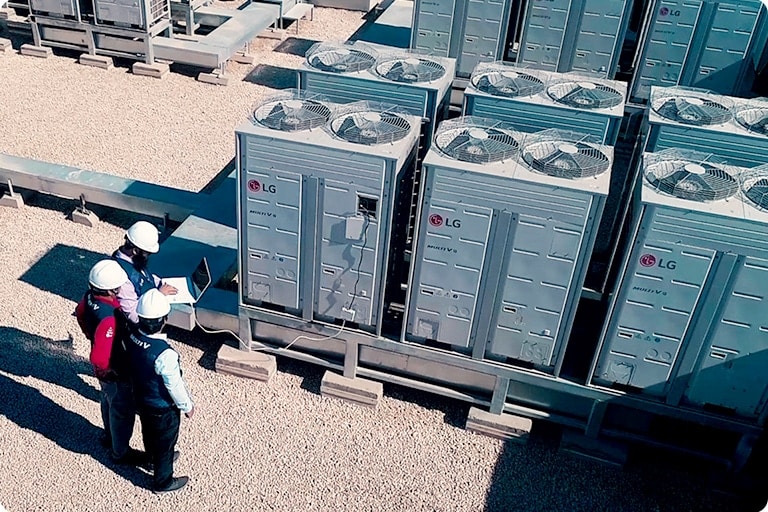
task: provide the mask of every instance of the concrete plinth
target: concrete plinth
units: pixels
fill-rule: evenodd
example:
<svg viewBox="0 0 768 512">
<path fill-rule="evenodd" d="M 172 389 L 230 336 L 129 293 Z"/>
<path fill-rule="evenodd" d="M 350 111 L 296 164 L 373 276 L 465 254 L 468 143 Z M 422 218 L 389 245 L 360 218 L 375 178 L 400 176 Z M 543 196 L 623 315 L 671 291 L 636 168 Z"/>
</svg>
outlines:
<svg viewBox="0 0 768 512">
<path fill-rule="evenodd" d="M 527 418 L 510 414 L 495 414 L 473 407 L 469 411 L 466 423 L 466 429 L 469 431 L 505 440 L 511 440 L 524 443 L 528 440 L 532 426 L 532 420 Z"/>
<path fill-rule="evenodd" d="M 12 49 L 12 45 L 10 40 L 6 39 L 0 38 L 0 54 L 7 53 L 5 52 L 10 52 Z M 0 19 L 2 19 L 2 15 L 0 12 Z M 2 11 L 1 8 L 0 11 Z"/>
<path fill-rule="evenodd" d="M 79 58 L 79 63 L 83 65 L 95 67 L 103 69 L 110 69 L 113 65 L 113 60 L 111 57 L 100 55 L 93 55 L 83 53 Z"/>
<path fill-rule="evenodd" d="M 258 380 L 268 383 L 272 377 L 276 372 L 276 357 L 256 351 L 246 351 L 231 347 L 227 345 L 223 345 L 219 351 L 215 365 L 216 372 L 227 374 Z"/>
<path fill-rule="evenodd" d="M 71 219 L 73 222 L 81 224 L 89 227 L 93 227 L 99 223 L 99 217 L 94 213 L 90 211 L 84 212 L 76 208 L 71 214 Z"/>
<path fill-rule="evenodd" d="M 9 207 L 19 209 L 24 205 L 24 201 L 22 195 L 17 193 L 11 194 L 6 193 L 0 197 L 0 207 Z"/>
<path fill-rule="evenodd" d="M 242 64 L 251 65 L 255 63 L 255 57 L 252 55 L 248 55 L 240 53 L 236 53 L 236 54 L 232 56 L 230 60 L 234 61 L 234 62 Z"/>
<path fill-rule="evenodd" d="M 322 379 L 320 392 L 322 396 L 339 398 L 343 400 L 367 407 L 376 408 L 383 394 L 383 387 L 382 383 L 359 378 L 350 379 L 342 376 L 331 371 L 326 371 Z"/>
<path fill-rule="evenodd" d="M 41 58 L 49 58 L 52 54 L 52 49 L 49 47 L 37 46 L 30 44 L 22 44 L 20 51 L 21 55 L 30 56 Z"/>
<path fill-rule="evenodd" d="M 258 38 L 269 39 L 279 41 L 283 41 L 286 37 L 286 31 L 283 29 L 278 29 L 270 28 L 262 32 L 257 36 Z"/>
<path fill-rule="evenodd" d="M 211 73 L 199 73 L 197 80 L 201 82 L 215 85 L 226 86 L 228 85 L 230 80 L 228 76 L 222 74 L 218 71 L 215 71 Z"/>
<path fill-rule="evenodd" d="M 560 450 L 571 455 L 597 461 L 619 467 L 623 467 L 627 460 L 628 454 L 628 449 L 626 444 L 617 441 L 591 438 L 579 431 L 567 429 L 563 431 L 560 444 Z"/>
<path fill-rule="evenodd" d="M 162 79 L 169 71 L 169 65 L 165 63 L 156 62 L 153 64 L 147 64 L 143 62 L 137 62 L 133 64 L 132 69 L 133 74 L 143 76 L 147 76 Z"/>
</svg>

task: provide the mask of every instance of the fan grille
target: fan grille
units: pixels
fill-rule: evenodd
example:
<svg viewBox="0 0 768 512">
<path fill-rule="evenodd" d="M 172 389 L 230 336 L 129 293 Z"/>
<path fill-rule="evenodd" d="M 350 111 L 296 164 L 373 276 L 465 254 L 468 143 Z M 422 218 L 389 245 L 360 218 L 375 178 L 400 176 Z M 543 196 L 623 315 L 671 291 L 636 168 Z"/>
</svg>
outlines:
<svg viewBox="0 0 768 512">
<path fill-rule="evenodd" d="M 594 146 L 580 141 L 556 140 L 539 140 L 526 145 L 523 150 L 523 159 L 533 170 L 550 176 L 573 179 L 596 176 L 608 170 L 611 165 L 610 158 Z"/>
<path fill-rule="evenodd" d="M 496 96 L 507 97 L 511 98 L 518 97 L 525 97 L 537 94 L 544 90 L 544 84 L 542 80 L 530 74 L 518 71 L 492 71 L 472 77 L 472 83 L 475 88 L 482 92 Z"/>
<path fill-rule="evenodd" d="M 764 107 L 757 106 L 753 107 L 748 107 L 741 110 L 735 116 L 737 122 L 750 132 L 766 136 L 768 136 L 768 106 Z"/>
<path fill-rule="evenodd" d="M 479 124 L 463 124 L 458 122 L 438 133 L 435 138 L 435 144 L 442 153 L 451 158 L 462 161 L 473 163 L 488 163 L 502 161 L 512 158 L 518 153 L 519 143 L 510 132 L 490 125 L 486 126 Z"/>
<path fill-rule="evenodd" d="M 726 106 L 712 99 L 693 96 L 676 96 L 659 98 L 652 102 L 653 110 L 663 117 L 684 124 L 699 126 L 708 126 L 726 123 L 732 119 L 732 114 Z"/>
<path fill-rule="evenodd" d="M 330 47 L 321 47 L 314 50 L 311 49 L 307 57 L 307 61 L 310 65 L 318 70 L 335 73 L 350 73 L 362 71 L 373 66 L 375 62 L 374 56 L 360 49 L 332 46 Z"/>
<path fill-rule="evenodd" d="M 331 109 L 319 102 L 309 99 L 280 98 L 266 101 L 253 112 L 253 120 L 266 127 L 276 130 L 292 132 L 309 130 L 323 126 L 327 123 L 331 115 Z"/>
<path fill-rule="evenodd" d="M 619 105 L 624 102 L 624 97 L 621 92 L 604 84 L 588 81 L 582 81 L 578 82 L 566 82 L 552 85 L 547 88 L 547 93 L 555 102 L 577 108 L 584 109 L 602 109 L 611 108 Z"/>
<path fill-rule="evenodd" d="M 706 162 L 696 162 L 679 159 L 672 160 L 662 160 L 646 167 L 645 176 L 648 182 L 655 188 L 661 192 L 677 198 L 700 202 L 708 202 L 726 199 L 734 195 L 739 189 L 736 178 L 721 168 Z"/>
<path fill-rule="evenodd" d="M 442 65 L 434 61 L 421 58 L 411 57 L 404 58 L 391 58 L 380 61 L 375 68 L 376 73 L 386 79 L 397 82 L 406 83 L 428 82 L 439 79 L 445 75 L 446 70 Z"/>
<path fill-rule="evenodd" d="M 395 142 L 405 137 L 411 131 L 411 125 L 403 116 L 387 109 L 353 109 L 340 114 L 331 120 L 331 129 L 339 137 L 349 142 L 368 145 L 375 145 Z"/>
</svg>

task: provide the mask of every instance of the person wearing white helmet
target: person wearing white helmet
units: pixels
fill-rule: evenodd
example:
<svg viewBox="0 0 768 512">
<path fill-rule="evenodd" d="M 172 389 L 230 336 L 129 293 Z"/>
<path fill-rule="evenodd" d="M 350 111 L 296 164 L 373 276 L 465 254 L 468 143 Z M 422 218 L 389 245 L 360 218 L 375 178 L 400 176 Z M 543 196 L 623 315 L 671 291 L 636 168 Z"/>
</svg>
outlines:
<svg viewBox="0 0 768 512">
<path fill-rule="evenodd" d="M 107 259 L 97 262 L 90 271 L 89 276 L 90 287 L 77 306 L 75 315 L 82 331 L 91 343 L 90 361 L 101 386 L 101 413 L 105 431 L 102 443 L 111 449 L 112 458 L 119 463 L 139 464 L 146 459 L 142 453 L 130 448 L 129 443 L 133 431 L 136 413 L 131 385 L 126 366 L 127 356 L 122 349 L 121 339 L 125 336 L 126 322 L 120 311 L 116 295 L 117 289 L 128 281 L 128 276 L 116 261 Z"/>
<path fill-rule="evenodd" d="M 126 341 L 126 348 L 137 407 L 142 426 L 145 447 L 154 466 L 153 491 L 159 493 L 175 491 L 185 486 L 189 480 L 187 476 L 173 477 L 174 448 L 178 439 L 181 411 L 191 420 L 196 409 L 182 377 L 178 353 L 170 347 L 166 335 L 161 333 L 170 311 L 170 303 L 158 289 L 150 289 L 139 298 L 136 310 L 139 318 L 138 326 L 132 332 Z"/>
<path fill-rule="evenodd" d="M 177 293 L 177 289 L 170 285 L 163 283 L 159 277 L 148 270 L 148 263 L 149 255 L 159 252 L 159 233 L 156 227 L 147 221 L 137 221 L 126 231 L 123 245 L 113 253 L 112 258 L 119 263 L 128 275 L 129 281 L 120 287 L 117 296 L 121 308 L 130 322 L 135 324 L 139 321 L 136 311 L 137 303 L 140 296 L 150 289 L 159 289 L 163 294 L 170 295 Z"/>
</svg>

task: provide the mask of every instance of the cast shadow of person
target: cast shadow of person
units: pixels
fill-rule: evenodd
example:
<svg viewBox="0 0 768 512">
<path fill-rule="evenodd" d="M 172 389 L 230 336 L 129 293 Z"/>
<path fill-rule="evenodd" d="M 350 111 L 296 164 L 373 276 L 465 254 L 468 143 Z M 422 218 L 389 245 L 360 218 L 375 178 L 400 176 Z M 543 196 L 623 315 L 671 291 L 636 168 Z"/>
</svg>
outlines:
<svg viewBox="0 0 768 512">
<path fill-rule="evenodd" d="M 12 327 L 0 327 L 0 371 L 21 377 L 31 377 L 64 387 L 76 392 L 88 400 L 99 402 L 99 390 L 82 379 L 81 375 L 92 375 L 93 370 L 89 362 L 85 359 L 74 354 L 71 340 L 56 341 L 28 333 Z"/>
<path fill-rule="evenodd" d="M 63 449 L 75 453 L 88 455 L 106 467 L 138 486 L 147 487 L 147 476 L 136 468 L 116 464 L 111 461 L 108 451 L 99 445 L 98 438 L 102 430 L 83 417 L 63 407 L 34 388 L 18 382 L 0 372 L 0 415 L 22 428 L 36 432 L 53 442 Z"/>
</svg>

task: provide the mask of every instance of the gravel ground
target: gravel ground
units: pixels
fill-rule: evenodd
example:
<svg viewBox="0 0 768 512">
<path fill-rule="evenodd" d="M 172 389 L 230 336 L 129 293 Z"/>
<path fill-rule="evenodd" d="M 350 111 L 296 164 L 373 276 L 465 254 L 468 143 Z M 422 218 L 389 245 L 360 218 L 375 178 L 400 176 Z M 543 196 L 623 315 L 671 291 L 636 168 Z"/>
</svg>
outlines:
<svg viewBox="0 0 768 512">
<path fill-rule="evenodd" d="M 287 39 L 274 52 L 275 40 L 257 39 L 250 44 L 257 65 L 228 64 L 227 71 L 232 76 L 230 85 L 222 87 L 196 82 L 198 70 L 173 65 L 172 72 L 160 80 L 131 74 L 127 62 L 106 70 L 77 65 L 78 55 L 57 51 L 58 56 L 46 59 L 27 57 L 14 52 L 0 56 L 0 152 L 73 166 L 195 191 L 204 187 L 234 156 L 234 129 L 245 120 L 252 105 L 278 88 L 296 87 L 295 69 L 302 62 L 304 53 L 313 42 L 327 39 L 330 33 L 340 40 L 348 38 L 363 22 L 361 12 L 316 8 L 313 21 L 302 20 L 298 37 L 293 26 L 289 27 Z M 236 7 L 236 2 L 222 2 L 221 6 Z"/>
<path fill-rule="evenodd" d="M 88 346 L 71 313 L 84 288 L 88 268 L 120 242 L 123 230 L 139 217 L 96 208 L 103 222 L 90 229 L 65 220 L 73 202 L 38 195 L 22 210 L 0 209 L 0 358 L 0 502 L 9 512 L 117 510 L 330 511 L 732 511 L 737 507 L 707 490 L 703 475 L 689 468 L 670 467 L 651 458 L 632 461 L 623 471 L 559 454 L 545 429 L 524 447 L 465 432 L 463 427 L 467 411 L 465 404 L 389 385 L 380 407 L 374 411 L 318 395 L 323 369 L 280 358 L 274 380 L 268 385 L 214 373 L 212 364 L 224 338 L 172 330 L 170 339 L 182 356 L 184 374 L 199 408 L 193 420 L 183 420 L 176 474 L 190 474 L 193 482 L 182 492 L 159 498 L 146 489 L 151 479 L 141 471 L 113 465 L 97 441 L 100 431 L 96 384 L 87 362 Z M 239 79 L 222 88 L 197 83 L 192 74 L 176 73 L 161 80 L 132 76 L 124 66 L 105 71 L 77 65 L 72 57 L 57 56 L 43 61 L 12 54 L 0 55 L 0 151 L 193 190 L 204 188 L 233 157 L 233 129 L 245 118 L 249 106 L 273 88 L 294 84 L 289 68 L 295 68 L 309 42 L 334 33 L 343 38 L 360 26 L 360 13 L 317 9 L 314 22 L 302 22 L 300 38 L 283 43 L 281 52 L 270 52 L 271 41 L 254 42 L 258 66 L 231 65 L 228 70 Z M 132 444 L 140 449 L 139 425 Z"/>
</svg>

